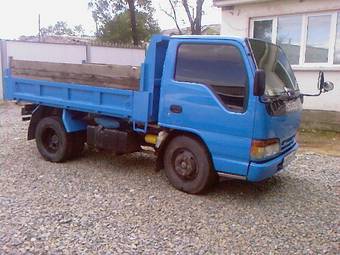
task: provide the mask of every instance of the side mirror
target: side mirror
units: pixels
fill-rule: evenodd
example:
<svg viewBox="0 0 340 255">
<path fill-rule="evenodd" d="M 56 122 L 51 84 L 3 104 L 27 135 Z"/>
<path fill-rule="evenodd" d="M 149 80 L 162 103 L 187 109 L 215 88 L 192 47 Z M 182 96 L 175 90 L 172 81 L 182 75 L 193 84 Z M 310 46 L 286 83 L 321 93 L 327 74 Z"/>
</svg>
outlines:
<svg viewBox="0 0 340 255">
<path fill-rule="evenodd" d="M 265 91 L 265 71 L 261 69 L 257 69 L 259 70 L 256 70 L 254 80 L 254 96 L 263 96 Z"/>
<path fill-rule="evenodd" d="M 332 82 L 328 81 L 325 82 L 324 78 L 324 74 L 321 70 L 319 73 L 318 82 L 318 86 L 319 92 L 316 94 L 301 94 L 302 98 L 304 96 L 319 96 L 323 93 L 329 92 L 330 91 L 334 89 L 334 84 Z"/>
<path fill-rule="evenodd" d="M 322 88 L 323 92 L 328 92 L 334 89 L 334 84 L 332 82 L 328 81 L 327 81 L 323 83 Z"/>
<path fill-rule="evenodd" d="M 328 81 L 325 82 L 324 77 L 324 73 L 321 71 L 320 70 L 319 77 L 319 82 L 318 86 L 321 94 L 323 91 L 323 93 L 328 92 L 334 89 L 334 84 L 332 82 Z"/>
</svg>

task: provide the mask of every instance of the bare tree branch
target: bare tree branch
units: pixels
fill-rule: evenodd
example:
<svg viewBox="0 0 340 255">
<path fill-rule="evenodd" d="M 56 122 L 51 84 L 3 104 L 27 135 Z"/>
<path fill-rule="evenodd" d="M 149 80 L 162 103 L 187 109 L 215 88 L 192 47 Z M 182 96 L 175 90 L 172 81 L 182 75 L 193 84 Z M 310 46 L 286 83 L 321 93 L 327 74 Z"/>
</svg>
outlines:
<svg viewBox="0 0 340 255">
<path fill-rule="evenodd" d="M 173 0 L 168 0 L 171 7 L 171 9 L 172 13 L 168 12 L 168 11 L 161 7 L 160 8 L 162 11 L 174 21 L 177 29 L 180 35 L 184 34 L 183 33 L 178 23 L 177 13 L 176 6 L 174 6 L 178 3 L 171 1 Z"/>
<path fill-rule="evenodd" d="M 168 0 L 170 4 L 172 12 L 170 12 L 161 8 L 161 9 L 165 14 L 173 19 L 180 34 L 182 34 L 182 30 L 180 28 L 178 21 L 177 12 L 177 8 L 176 10 L 177 4 L 181 1 L 182 5 L 186 13 L 186 15 L 190 25 L 191 34 L 201 34 L 202 30 L 202 25 L 203 5 L 205 0 L 196 0 L 196 5 L 195 7 L 191 6 L 190 5 L 188 0 L 172 0 Z"/>
</svg>

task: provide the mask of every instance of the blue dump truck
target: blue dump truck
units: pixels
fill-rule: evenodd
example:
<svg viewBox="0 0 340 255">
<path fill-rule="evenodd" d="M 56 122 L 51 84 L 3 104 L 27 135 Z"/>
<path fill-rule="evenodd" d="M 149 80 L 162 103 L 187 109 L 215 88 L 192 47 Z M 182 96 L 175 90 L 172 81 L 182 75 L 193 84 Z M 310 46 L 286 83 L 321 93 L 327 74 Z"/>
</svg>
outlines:
<svg viewBox="0 0 340 255">
<path fill-rule="evenodd" d="M 157 169 L 164 169 L 169 182 L 176 188 L 185 192 L 195 194 L 204 192 L 221 177 L 233 178 L 255 182 L 269 178 L 289 164 L 293 158 L 298 146 L 295 137 L 299 126 L 304 94 L 300 93 L 295 76 L 285 54 L 279 46 L 260 40 L 219 36 L 166 36 L 154 35 L 150 41 L 144 63 L 139 67 L 93 65 L 86 63 L 79 65 L 30 62 L 11 59 L 11 63 L 5 74 L 4 91 L 5 99 L 18 101 L 27 103 L 22 110 L 23 120 L 30 120 L 28 131 L 28 139 L 35 139 L 38 150 L 45 159 L 52 162 L 62 162 L 80 155 L 85 145 L 122 154 L 137 152 L 146 147 L 152 147 L 157 157 Z M 318 85 L 319 91 L 318 95 L 332 89 L 332 82 L 324 82 L 323 73 L 320 73 Z"/>
</svg>

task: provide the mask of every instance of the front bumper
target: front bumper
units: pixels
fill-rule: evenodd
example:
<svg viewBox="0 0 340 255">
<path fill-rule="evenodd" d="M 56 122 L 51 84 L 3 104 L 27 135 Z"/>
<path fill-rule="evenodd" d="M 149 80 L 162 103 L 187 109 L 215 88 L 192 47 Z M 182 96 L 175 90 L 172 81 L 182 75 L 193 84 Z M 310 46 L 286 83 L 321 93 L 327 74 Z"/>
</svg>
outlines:
<svg viewBox="0 0 340 255">
<path fill-rule="evenodd" d="M 296 143 L 293 147 L 284 153 L 273 159 L 269 161 L 263 163 L 259 163 L 251 162 L 249 166 L 247 178 L 248 181 L 255 182 L 261 181 L 266 179 L 272 176 L 278 172 L 279 171 L 283 169 L 283 164 L 284 158 L 293 153 L 298 149 L 298 144 Z"/>
</svg>

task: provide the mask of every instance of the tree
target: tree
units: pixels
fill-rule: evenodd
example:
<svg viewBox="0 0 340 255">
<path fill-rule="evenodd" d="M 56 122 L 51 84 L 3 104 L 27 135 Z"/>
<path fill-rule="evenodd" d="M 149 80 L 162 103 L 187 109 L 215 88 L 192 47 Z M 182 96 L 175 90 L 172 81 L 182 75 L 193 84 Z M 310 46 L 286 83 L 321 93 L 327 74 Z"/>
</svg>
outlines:
<svg viewBox="0 0 340 255">
<path fill-rule="evenodd" d="M 129 13 L 130 13 L 130 20 L 131 24 L 132 38 L 135 46 L 139 44 L 139 41 L 137 29 L 136 12 L 135 4 L 135 0 L 127 0 Z"/>
<path fill-rule="evenodd" d="M 76 25 L 75 27 L 74 25 L 73 31 L 76 36 L 83 36 L 85 34 L 85 30 L 82 25 Z"/>
<path fill-rule="evenodd" d="M 180 27 L 177 13 L 177 9 L 176 9 L 179 3 L 179 0 L 168 0 L 171 10 L 169 11 L 168 12 L 165 8 L 161 7 L 161 10 L 168 16 L 173 20 L 180 35 L 184 34 L 183 33 Z"/>
<path fill-rule="evenodd" d="M 201 33 L 201 26 L 203 10 L 203 6 L 204 0 L 196 0 L 196 16 L 195 13 L 190 13 L 190 7 L 192 8 L 194 7 L 189 6 L 188 0 L 182 0 L 182 3 L 187 15 L 188 19 L 189 20 L 192 34 L 195 34 L 200 35 Z"/>
<path fill-rule="evenodd" d="M 130 43 L 132 39 L 132 31 L 130 28 L 131 24 L 130 23 L 130 14 L 127 10 L 123 13 L 119 14 L 114 17 L 112 21 L 107 22 L 99 31 L 99 37 L 102 41 L 107 42 Z M 142 13 L 137 13 L 136 20 L 137 27 L 136 28 L 138 32 L 138 37 L 145 41 L 149 39 L 152 34 L 160 32 L 159 31 L 157 24 L 150 23 L 150 21 L 146 15 Z"/>
<path fill-rule="evenodd" d="M 41 28 L 41 30 L 40 31 L 42 36 L 47 36 L 54 35 L 61 36 L 65 35 L 70 36 L 83 36 L 85 32 L 84 27 L 83 29 L 82 25 L 78 25 L 73 28 L 70 28 L 66 22 L 62 21 L 58 21 L 55 25 L 51 25 L 46 28 Z"/>
<path fill-rule="evenodd" d="M 104 41 L 123 42 L 132 41 L 135 45 L 139 45 L 141 41 L 148 39 L 152 33 L 158 32 L 159 28 L 157 23 L 153 17 L 154 10 L 152 7 L 152 0 L 90 0 L 89 7 L 92 11 L 92 15 L 97 25 L 97 36 Z M 128 31 L 123 31 L 123 27 L 127 30 Z"/>
<path fill-rule="evenodd" d="M 166 10 L 162 8 L 163 12 L 173 19 L 178 30 L 180 34 L 182 34 L 182 30 L 180 28 L 178 18 L 178 14 L 177 14 L 180 8 L 183 8 L 186 14 L 188 21 L 190 25 L 191 34 L 195 35 L 193 34 L 201 35 L 202 25 L 203 5 L 205 0 L 194 0 L 196 1 L 190 0 L 168 0 L 170 5 L 171 11 L 172 12 L 166 11 Z"/>
</svg>

